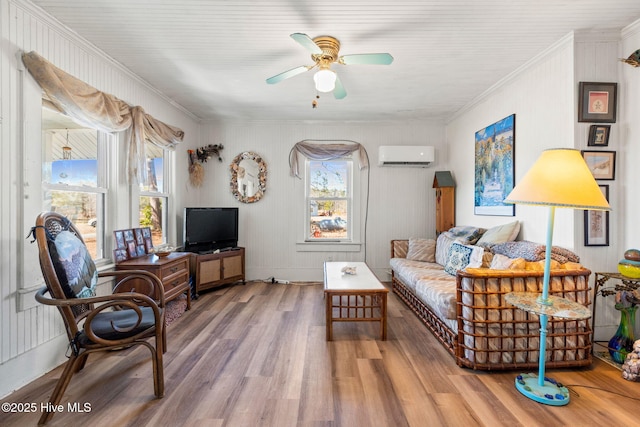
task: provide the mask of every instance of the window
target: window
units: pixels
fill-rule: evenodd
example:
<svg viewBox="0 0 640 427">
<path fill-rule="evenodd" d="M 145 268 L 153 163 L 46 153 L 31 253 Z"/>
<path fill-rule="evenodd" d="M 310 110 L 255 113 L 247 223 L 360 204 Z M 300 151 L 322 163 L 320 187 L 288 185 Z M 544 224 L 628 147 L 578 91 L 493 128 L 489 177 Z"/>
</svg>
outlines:
<svg viewBox="0 0 640 427">
<path fill-rule="evenodd" d="M 168 193 L 166 189 L 165 179 L 167 166 L 165 160 L 165 150 L 147 141 L 145 147 L 148 182 L 146 185 L 140 184 L 139 202 L 140 216 L 139 222 L 141 227 L 151 227 L 153 245 L 159 245 L 167 242 L 166 229 L 167 231 L 167 223 Z"/>
<path fill-rule="evenodd" d="M 353 237 L 352 231 L 353 215 L 353 161 L 349 158 L 342 158 L 337 160 L 321 161 L 308 160 L 306 166 L 307 175 L 306 179 L 307 185 L 306 210 L 307 214 L 306 227 L 306 241 L 351 241 Z"/>
<path fill-rule="evenodd" d="M 107 139 L 112 136 L 93 129 L 87 128 L 74 122 L 67 116 L 43 107 L 42 123 L 43 139 L 42 171 L 43 183 L 43 209 L 61 213 L 71 220 L 81 233 L 90 253 L 95 260 L 104 259 L 106 250 L 104 238 L 106 193 L 105 163 Z"/>
</svg>

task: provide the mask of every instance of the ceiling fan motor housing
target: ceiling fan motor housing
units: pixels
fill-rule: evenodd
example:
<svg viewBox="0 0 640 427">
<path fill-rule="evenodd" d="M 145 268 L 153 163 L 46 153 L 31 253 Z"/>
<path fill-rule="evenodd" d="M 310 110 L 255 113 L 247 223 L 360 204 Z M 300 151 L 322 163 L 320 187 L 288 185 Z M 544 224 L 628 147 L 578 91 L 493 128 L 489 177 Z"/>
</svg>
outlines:
<svg viewBox="0 0 640 427">
<path fill-rule="evenodd" d="M 328 67 L 332 63 L 338 61 L 338 55 L 340 47 L 340 42 L 336 38 L 329 36 L 320 36 L 313 39 L 313 42 L 322 50 L 322 54 L 312 54 L 311 58 L 322 67 Z"/>
</svg>

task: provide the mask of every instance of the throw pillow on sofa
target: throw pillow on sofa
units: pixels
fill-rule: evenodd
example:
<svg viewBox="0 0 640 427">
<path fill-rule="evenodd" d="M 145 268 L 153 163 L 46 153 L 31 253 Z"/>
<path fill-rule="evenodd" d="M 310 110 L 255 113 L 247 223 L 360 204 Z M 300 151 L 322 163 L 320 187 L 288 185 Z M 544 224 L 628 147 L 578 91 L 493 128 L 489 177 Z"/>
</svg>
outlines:
<svg viewBox="0 0 640 427">
<path fill-rule="evenodd" d="M 410 238 L 408 250 L 406 258 L 410 260 L 428 262 L 435 263 L 436 241 L 432 239 Z"/>
<path fill-rule="evenodd" d="M 450 246 L 458 240 L 449 233 L 447 232 L 442 232 L 437 238 L 436 244 L 436 248 L 435 257 L 436 263 L 444 267 L 447 263 L 449 256 Z"/>
<path fill-rule="evenodd" d="M 473 245 L 478 241 L 487 230 L 488 229 L 471 226 L 456 226 L 451 228 L 447 231 L 450 235 L 454 236 L 457 240 L 464 244 Z"/>
<path fill-rule="evenodd" d="M 481 266 L 484 252 L 483 248 L 475 246 L 464 245 L 460 243 L 455 242 L 450 245 L 450 252 L 447 263 L 444 268 L 447 273 L 451 275 L 456 275 L 457 271 L 468 267 L 477 268 Z"/>
<path fill-rule="evenodd" d="M 518 220 L 510 223 L 497 226 L 488 229 L 476 243 L 477 246 L 490 247 L 495 244 L 514 241 L 518 236 L 520 229 L 520 224 Z"/>
</svg>

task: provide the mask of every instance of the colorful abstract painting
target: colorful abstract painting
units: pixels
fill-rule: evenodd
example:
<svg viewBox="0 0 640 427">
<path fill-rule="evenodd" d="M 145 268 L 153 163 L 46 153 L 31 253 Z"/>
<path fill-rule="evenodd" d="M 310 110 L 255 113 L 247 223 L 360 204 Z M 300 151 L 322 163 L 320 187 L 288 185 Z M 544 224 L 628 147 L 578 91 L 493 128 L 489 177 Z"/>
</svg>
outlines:
<svg viewBox="0 0 640 427">
<path fill-rule="evenodd" d="M 475 133 L 475 165 L 474 214 L 481 215 L 515 216 L 515 205 L 507 204 L 503 201 L 513 189 L 514 183 L 515 113 Z"/>
</svg>

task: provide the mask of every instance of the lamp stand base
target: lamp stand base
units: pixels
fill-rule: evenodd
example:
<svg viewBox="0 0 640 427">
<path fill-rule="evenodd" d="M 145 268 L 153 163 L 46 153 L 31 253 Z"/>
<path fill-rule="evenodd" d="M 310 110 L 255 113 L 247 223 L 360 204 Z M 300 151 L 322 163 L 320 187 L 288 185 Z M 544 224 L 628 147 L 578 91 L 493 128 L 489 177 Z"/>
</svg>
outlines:
<svg viewBox="0 0 640 427">
<path fill-rule="evenodd" d="M 540 385 L 538 375 L 533 373 L 529 374 L 521 374 L 516 377 L 515 384 L 517 390 L 527 397 L 537 402 L 553 406 L 563 406 L 569 404 L 569 390 L 561 384 L 550 378 L 546 377 L 544 379 L 543 385 Z"/>
</svg>

